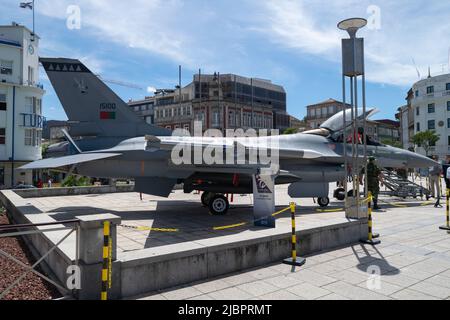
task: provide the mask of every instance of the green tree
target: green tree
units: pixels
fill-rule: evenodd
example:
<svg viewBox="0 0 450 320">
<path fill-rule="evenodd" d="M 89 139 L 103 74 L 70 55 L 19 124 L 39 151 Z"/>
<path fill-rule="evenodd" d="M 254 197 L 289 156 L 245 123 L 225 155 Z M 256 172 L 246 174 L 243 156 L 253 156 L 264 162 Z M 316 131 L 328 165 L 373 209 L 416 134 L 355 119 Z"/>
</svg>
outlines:
<svg viewBox="0 0 450 320">
<path fill-rule="evenodd" d="M 435 133 L 437 132 L 430 130 L 426 130 L 428 131 L 419 132 L 412 137 L 412 141 L 416 146 L 421 147 L 425 150 L 426 155 L 427 157 L 431 146 L 435 146 L 435 145 L 440 139 L 440 135 Z"/>
<path fill-rule="evenodd" d="M 398 148 L 402 148 L 403 147 L 401 143 L 398 141 L 397 141 L 390 139 L 384 139 L 380 142 L 383 144 Z"/>
<path fill-rule="evenodd" d="M 294 134 L 298 133 L 298 130 L 294 128 L 288 128 L 284 130 L 282 134 L 286 135 L 290 134 Z"/>
<path fill-rule="evenodd" d="M 73 175 L 70 176 L 62 182 L 61 186 L 64 187 L 86 186 L 92 185 L 90 183 L 90 178 L 86 177 L 80 177 Z"/>
</svg>

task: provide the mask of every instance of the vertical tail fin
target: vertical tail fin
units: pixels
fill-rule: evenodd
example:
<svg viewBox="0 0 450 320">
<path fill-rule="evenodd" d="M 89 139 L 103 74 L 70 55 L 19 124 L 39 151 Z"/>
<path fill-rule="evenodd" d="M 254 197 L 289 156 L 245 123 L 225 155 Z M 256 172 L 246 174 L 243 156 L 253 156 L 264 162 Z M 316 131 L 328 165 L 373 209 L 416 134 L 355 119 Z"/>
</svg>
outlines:
<svg viewBox="0 0 450 320">
<path fill-rule="evenodd" d="M 75 136 L 126 137 L 133 137 L 147 134 L 158 135 L 170 135 L 170 131 L 148 124 L 134 113 L 123 100 L 119 97 L 105 84 L 84 65 L 80 61 L 75 59 L 57 58 L 39 58 L 71 123 L 71 134 Z"/>
</svg>

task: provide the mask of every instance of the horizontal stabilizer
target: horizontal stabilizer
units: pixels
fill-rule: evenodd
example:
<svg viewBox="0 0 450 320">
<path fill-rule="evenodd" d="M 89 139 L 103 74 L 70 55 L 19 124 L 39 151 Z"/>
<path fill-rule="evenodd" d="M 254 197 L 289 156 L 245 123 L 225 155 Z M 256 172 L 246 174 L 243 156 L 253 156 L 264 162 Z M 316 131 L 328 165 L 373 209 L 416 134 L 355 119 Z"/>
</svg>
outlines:
<svg viewBox="0 0 450 320">
<path fill-rule="evenodd" d="M 27 164 L 19 168 L 23 170 L 38 169 L 43 169 L 56 168 L 86 162 L 103 159 L 115 157 L 121 155 L 120 153 L 83 153 L 79 154 L 67 156 L 56 158 L 51 158 L 35 161 Z"/>
</svg>

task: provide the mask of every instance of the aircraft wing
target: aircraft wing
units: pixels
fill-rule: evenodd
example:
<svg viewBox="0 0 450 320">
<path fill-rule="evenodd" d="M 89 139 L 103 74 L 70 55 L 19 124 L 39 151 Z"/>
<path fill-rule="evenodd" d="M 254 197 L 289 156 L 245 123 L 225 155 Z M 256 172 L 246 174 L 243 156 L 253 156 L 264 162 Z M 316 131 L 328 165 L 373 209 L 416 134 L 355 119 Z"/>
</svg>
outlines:
<svg viewBox="0 0 450 320">
<path fill-rule="evenodd" d="M 19 168 L 23 170 L 36 169 L 41 169 L 56 168 L 86 162 L 103 159 L 115 157 L 121 155 L 120 153 L 81 153 L 75 155 L 65 156 L 57 158 L 52 158 L 44 159 L 32 162 L 25 165 Z"/>
<path fill-rule="evenodd" d="M 240 142 L 228 140 L 223 140 L 219 143 L 211 138 L 205 138 L 198 141 L 186 140 L 182 140 L 182 138 L 172 137 L 163 142 L 156 136 L 147 135 L 145 138 L 147 142 L 146 150 L 149 151 L 166 150 L 170 151 L 177 145 L 185 145 L 191 147 L 189 148 L 201 147 L 220 148 L 226 150 L 230 149 L 237 150 L 245 150 L 246 155 L 252 152 L 265 151 L 266 153 L 269 149 L 263 146 L 256 147 L 252 146 L 243 146 Z M 309 149 L 293 149 L 279 148 L 279 156 L 283 158 L 292 158 L 297 159 L 301 158 L 306 159 L 317 159 L 325 156 L 319 152 Z"/>
</svg>

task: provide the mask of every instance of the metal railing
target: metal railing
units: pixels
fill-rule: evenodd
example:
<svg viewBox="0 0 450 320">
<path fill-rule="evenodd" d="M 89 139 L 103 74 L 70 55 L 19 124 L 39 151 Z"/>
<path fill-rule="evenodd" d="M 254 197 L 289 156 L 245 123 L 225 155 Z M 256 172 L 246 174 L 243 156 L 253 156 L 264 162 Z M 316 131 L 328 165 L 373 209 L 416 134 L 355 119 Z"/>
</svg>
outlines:
<svg viewBox="0 0 450 320">
<path fill-rule="evenodd" d="M 32 224 L 34 223 L 25 224 L 7 225 L 0 226 L 0 238 L 24 236 L 29 235 L 66 230 L 70 230 L 34 263 L 30 266 L 25 264 L 16 258 L 4 251 L 0 249 L 0 256 L 3 256 L 8 259 L 19 265 L 24 269 L 24 273 L 22 274 L 4 290 L 0 294 L 0 300 L 4 298 L 9 292 L 25 278 L 27 274 L 31 272 L 35 274 L 58 288 L 61 292 L 76 294 L 76 292 L 70 290 L 56 280 L 54 280 L 34 269 L 42 262 L 62 243 L 73 233 L 76 232 L 75 265 L 79 266 L 79 258 L 80 254 L 79 250 L 80 238 L 80 227 L 79 220 L 75 219 L 65 220 L 52 222 Z M 43 226 L 55 226 L 57 227 L 46 229 L 40 230 L 35 228 Z M 58 225 L 64 225 L 68 224 L 72 226 L 58 227 Z"/>
</svg>

